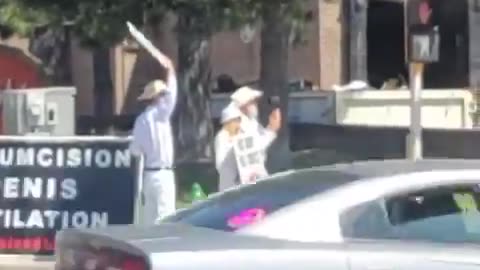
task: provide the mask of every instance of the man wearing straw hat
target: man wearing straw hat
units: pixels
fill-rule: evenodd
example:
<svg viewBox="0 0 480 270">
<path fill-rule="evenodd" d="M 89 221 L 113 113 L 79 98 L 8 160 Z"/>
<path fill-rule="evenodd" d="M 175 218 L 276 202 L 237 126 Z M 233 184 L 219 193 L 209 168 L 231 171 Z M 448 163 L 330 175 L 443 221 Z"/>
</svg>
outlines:
<svg viewBox="0 0 480 270">
<path fill-rule="evenodd" d="M 172 132 L 170 120 L 176 104 L 177 94 L 177 80 L 174 66 L 171 60 L 154 46 L 151 43 L 148 39 L 131 24 L 127 23 L 129 30 L 132 35 L 167 71 L 166 81 L 157 79 L 148 83 L 145 87 L 142 94 L 137 99 L 147 103 L 147 107 L 137 118 L 134 125 L 132 142 L 130 148 L 132 153 L 136 155 L 142 155 L 144 159 L 143 187 L 144 193 L 143 224 L 150 225 L 157 223 L 163 218 L 171 214 L 175 211 L 176 194 L 175 179 L 173 168 L 174 156 L 174 149 Z"/>
</svg>

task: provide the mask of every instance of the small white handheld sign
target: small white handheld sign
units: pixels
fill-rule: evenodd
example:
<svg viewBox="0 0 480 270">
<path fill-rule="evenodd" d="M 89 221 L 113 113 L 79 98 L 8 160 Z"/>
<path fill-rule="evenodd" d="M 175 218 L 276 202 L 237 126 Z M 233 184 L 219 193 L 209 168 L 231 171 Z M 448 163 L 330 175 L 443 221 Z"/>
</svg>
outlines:
<svg viewBox="0 0 480 270">
<path fill-rule="evenodd" d="M 244 133 L 237 136 L 234 140 L 234 151 L 241 184 L 253 183 L 257 181 L 257 179 L 262 178 L 268 175 L 268 173 L 264 165 L 265 158 L 263 149 L 259 147 L 258 142 L 252 134 Z"/>
</svg>

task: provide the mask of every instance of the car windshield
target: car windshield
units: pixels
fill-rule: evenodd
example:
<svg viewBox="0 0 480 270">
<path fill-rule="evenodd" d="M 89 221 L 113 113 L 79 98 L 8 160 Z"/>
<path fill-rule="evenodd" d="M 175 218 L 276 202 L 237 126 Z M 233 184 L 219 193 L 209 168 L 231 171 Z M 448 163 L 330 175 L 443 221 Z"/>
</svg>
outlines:
<svg viewBox="0 0 480 270">
<path fill-rule="evenodd" d="M 306 170 L 274 176 L 272 179 L 262 181 L 252 185 L 247 185 L 214 195 L 202 202 L 198 203 L 167 218 L 164 222 L 177 222 L 224 231 L 234 231 L 266 217 L 270 214 L 280 209 L 317 194 L 336 187 L 344 183 L 351 182 L 359 177 L 335 171 Z"/>
</svg>

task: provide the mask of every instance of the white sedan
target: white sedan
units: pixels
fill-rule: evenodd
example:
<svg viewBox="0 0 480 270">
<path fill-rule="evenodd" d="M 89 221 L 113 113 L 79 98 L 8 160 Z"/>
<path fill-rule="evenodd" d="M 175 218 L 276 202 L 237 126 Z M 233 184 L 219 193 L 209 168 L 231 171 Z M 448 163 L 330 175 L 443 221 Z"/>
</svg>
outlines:
<svg viewBox="0 0 480 270">
<path fill-rule="evenodd" d="M 97 230 L 65 230 L 57 236 L 57 270 L 84 269 L 88 265 L 91 269 L 125 269 L 125 259 L 138 270 L 169 269 L 281 269 L 436 269 L 455 270 L 480 269 L 480 211 L 480 161 L 458 160 L 426 160 L 414 162 L 401 160 L 393 160 L 342 164 L 285 172 L 253 185 L 249 185 L 214 195 L 207 200 L 197 204 L 166 219 L 164 224 L 152 227 L 120 226 Z"/>
</svg>

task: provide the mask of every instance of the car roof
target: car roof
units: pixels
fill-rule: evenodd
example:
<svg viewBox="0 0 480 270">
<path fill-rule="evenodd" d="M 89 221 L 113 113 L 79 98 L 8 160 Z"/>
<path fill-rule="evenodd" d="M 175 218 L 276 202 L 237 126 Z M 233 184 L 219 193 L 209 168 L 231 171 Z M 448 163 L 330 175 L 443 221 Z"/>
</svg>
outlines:
<svg viewBox="0 0 480 270">
<path fill-rule="evenodd" d="M 426 159 L 417 161 L 401 160 L 374 160 L 340 164 L 322 166 L 310 168 L 293 170 L 278 173 L 272 175 L 264 181 L 260 181 L 252 185 L 240 185 L 225 191 L 210 195 L 208 200 L 183 212 L 186 214 L 211 203 L 216 204 L 221 204 L 232 201 L 237 201 L 245 196 L 248 198 L 258 196 L 262 196 L 266 198 L 273 196 L 279 196 L 286 200 L 293 198 L 293 201 L 302 199 L 346 185 L 353 182 L 395 175 L 416 172 L 439 170 L 445 170 L 480 169 L 480 160 L 442 160 Z M 182 214 L 177 215 L 181 218 Z"/>
<path fill-rule="evenodd" d="M 416 161 L 406 160 L 375 160 L 361 161 L 349 163 L 344 163 L 329 165 L 297 170 L 296 172 L 300 172 L 316 171 L 320 172 L 324 171 L 337 172 L 342 174 L 355 175 L 359 179 L 383 177 L 409 173 L 445 170 L 467 170 L 480 169 L 480 160 L 468 159 L 424 159 Z"/>
<path fill-rule="evenodd" d="M 269 189 L 273 187 L 280 187 L 283 185 L 310 186 L 319 187 L 323 192 L 355 181 L 384 177 L 420 172 L 454 170 L 472 170 L 476 169 L 480 170 L 480 160 L 469 159 L 424 159 L 415 161 L 407 160 L 392 160 L 376 160 L 358 161 L 350 163 L 344 163 L 292 170 L 271 175 L 270 179 L 272 180 L 257 186 L 260 189 Z"/>
</svg>

